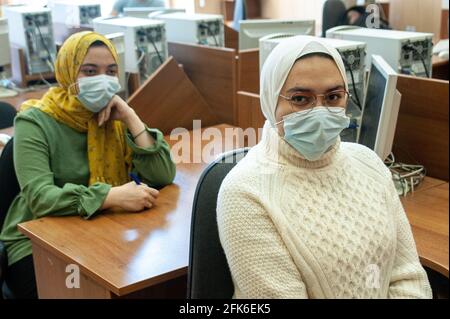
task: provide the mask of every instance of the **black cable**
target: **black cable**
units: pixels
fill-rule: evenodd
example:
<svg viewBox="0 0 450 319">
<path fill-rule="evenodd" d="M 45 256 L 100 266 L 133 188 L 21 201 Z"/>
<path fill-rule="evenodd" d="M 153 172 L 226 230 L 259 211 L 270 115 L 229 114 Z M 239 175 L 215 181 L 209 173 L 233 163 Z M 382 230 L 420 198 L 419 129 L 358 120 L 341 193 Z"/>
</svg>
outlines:
<svg viewBox="0 0 450 319">
<path fill-rule="evenodd" d="M 421 56 L 421 61 L 422 63 L 427 77 L 430 78 L 430 75 L 424 59 L 422 55 Z"/>
<path fill-rule="evenodd" d="M 156 52 L 161 64 L 165 63 L 164 62 L 164 61 L 152 37 L 149 37 L 150 40 Z"/>
<path fill-rule="evenodd" d="M 406 49 L 412 50 L 413 51 L 419 55 L 425 71 L 427 77 L 430 78 L 430 74 L 425 62 L 425 61 L 422 54 L 412 45 L 410 44 L 406 46 Z"/>
<path fill-rule="evenodd" d="M 212 31 L 208 24 L 201 24 L 201 27 L 205 28 L 206 30 L 207 28 L 207 33 L 213 37 L 214 41 L 216 46 L 218 47 L 220 46 L 215 34 Z"/>
<path fill-rule="evenodd" d="M 352 99 L 354 103 L 358 106 L 359 110 L 362 111 L 362 104 L 361 104 L 357 90 L 355 81 L 353 72 L 350 65 L 348 63 L 346 59 L 344 58 L 343 60 L 346 67 L 349 71 L 351 76 L 352 84 L 354 90 L 356 101 L 353 99 Z"/>
<path fill-rule="evenodd" d="M 52 65 L 54 64 L 49 48 L 48 48 L 46 43 L 41 32 L 40 27 L 36 20 L 34 19 L 32 19 L 33 22 L 38 30 L 39 35 L 42 43 L 43 43 L 44 47 L 46 50 L 48 57 L 47 56 L 47 61 Z"/>
</svg>

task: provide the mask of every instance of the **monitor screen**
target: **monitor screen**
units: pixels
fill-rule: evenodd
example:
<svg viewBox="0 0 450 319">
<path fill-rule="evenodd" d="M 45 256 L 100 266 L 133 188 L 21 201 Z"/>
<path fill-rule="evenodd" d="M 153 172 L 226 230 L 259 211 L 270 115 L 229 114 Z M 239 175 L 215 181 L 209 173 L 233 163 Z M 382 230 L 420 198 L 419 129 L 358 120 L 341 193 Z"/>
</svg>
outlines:
<svg viewBox="0 0 450 319">
<path fill-rule="evenodd" d="M 9 36 L 7 31 L 3 33 L 1 29 L 0 31 L 0 48 L 1 46 L 0 55 L 0 67 L 7 65 L 11 63 L 10 50 Z"/>
<path fill-rule="evenodd" d="M 315 36 L 315 21 L 313 20 L 261 20 L 245 20 L 240 22 L 239 41 L 239 49 L 241 50 L 254 49 L 259 48 L 259 39 L 268 35 L 281 33 L 295 35 L 308 35 Z"/>
<path fill-rule="evenodd" d="M 379 69 L 372 64 L 368 85 L 366 99 L 363 116 L 362 118 L 360 132 L 359 143 L 366 146 L 374 151 L 375 149 L 383 108 L 383 102 L 386 94 L 387 80 L 380 71 Z"/>
</svg>

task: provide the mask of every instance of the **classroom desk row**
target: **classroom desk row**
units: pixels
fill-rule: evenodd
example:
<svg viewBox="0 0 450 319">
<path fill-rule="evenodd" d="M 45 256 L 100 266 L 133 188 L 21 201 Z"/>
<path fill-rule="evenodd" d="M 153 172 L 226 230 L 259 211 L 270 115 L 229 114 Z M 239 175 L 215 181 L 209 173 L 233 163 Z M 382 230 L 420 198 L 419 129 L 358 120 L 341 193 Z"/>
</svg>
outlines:
<svg viewBox="0 0 450 319">
<path fill-rule="evenodd" d="M 240 147 L 233 144 L 233 140 L 222 133 L 223 139 L 214 141 L 215 154 L 211 154 L 202 164 L 178 164 L 175 182 L 162 190 L 156 207 L 143 213 L 133 214 L 122 212 L 108 212 L 100 214 L 91 220 L 86 221 L 78 217 L 48 217 L 18 225 L 19 229 L 32 240 L 33 252 L 38 289 L 40 298 L 184 298 L 186 291 L 186 277 L 188 262 L 191 211 L 195 188 L 202 172 L 206 166 L 218 153 Z M 410 221 L 422 264 L 448 277 L 448 183 L 428 177 L 415 193 L 401 199 Z M 69 264 L 79 268 L 80 276 L 80 289 L 71 289 L 66 287 L 66 280 L 73 268 L 67 269 Z M 216 127 L 223 133 L 230 125 L 221 125 Z M 201 149 L 192 150 L 192 154 L 202 154 Z M 176 142 L 165 137 L 171 147 Z M 202 148 L 211 141 L 202 141 Z M 195 134 L 189 134 L 190 138 Z"/>
<path fill-rule="evenodd" d="M 409 195 L 401 199 L 403 205 L 411 225 L 420 259 L 423 265 L 439 273 L 448 278 L 449 276 L 449 184 L 443 181 L 431 178 L 426 178 L 424 182 L 415 193 Z"/>
<path fill-rule="evenodd" d="M 186 298 L 186 277 L 188 262 L 191 213 L 195 189 L 200 176 L 206 165 L 222 152 L 231 150 L 240 146 L 234 144 L 233 138 L 224 134 L 226 128 L 232 128 L 228 125 L 218 125 L 223 138 L 209 141 L 202 140 L 202 145 L 191 149 L 191 154 L 201 155 L 204 146 L 213 141 L 215 152 L 204 157 L 202 163 L 194 164 L 178 164 L 174 184 L 161 190 L 156 207 L 142 213 L 110 212 L 103 213 L 87 221 L 77 217 L 67 217 L 63 218 L 49 217 L 25 223 L 19 225 L 19 230 L 31 239 L 39 297 L 44 298 L 116 298 L 120 297 L 173 298 Z M 79 290 L 66 288 L 66 265 L 78 265 L 81 274 Z M 172 146 L 175 142 L 166 137 L 167 142 Z M 194 135 L 188 132 L 186 138 L 192 139 Z M 195 162 L 201 162 L 197 156 Z"/>
<path fill-rule="evenodd" d="M 78 217 L 52 218 L 45 218 L 22 224 L 18 228 L 32 240 L 38 288 L 40 298 L 184 298 L 186 291 L 186 276 L 188 263 L 190 220 L 194 191 L 200 176 L 207 163 L 214 158 L 214 154 L 200 164 L 178 164 L 175 182 L 162 190 L 157 207 L 141 214 L 131 214 L 124 212 L 111 212 L 100 214 L 92 220 L 86 221 Z M 448 183 L 428 177 L 415 193 L 401 199 L 411 224 L 421 261 L 426 266 L 448 277 Z M 72 268 L 67 269 L 67 265 L 74 265 L 80 270 L 80 289 L 70 289 L 66 288 L 66 281 Z M 239 147 L 226 135 L 223 140 L 214 142 L 217 150 L 226 151 Z M 25 97 L 19 96 L 7 101 L 16 106 L 25 99 L 39 97 L 40 92 L 31 92 Z M 218 127 L 223 133 L 230 125 L 219 125 Z M 166 138 L 171 146 L 176 142 Z M 9 132 L 13 135 L 13 128 L 8 128 Z M 202 148 L 209 142 L 203 141 Z M 199 149 L 192 153 L 201 154 Z"/>
</svg>

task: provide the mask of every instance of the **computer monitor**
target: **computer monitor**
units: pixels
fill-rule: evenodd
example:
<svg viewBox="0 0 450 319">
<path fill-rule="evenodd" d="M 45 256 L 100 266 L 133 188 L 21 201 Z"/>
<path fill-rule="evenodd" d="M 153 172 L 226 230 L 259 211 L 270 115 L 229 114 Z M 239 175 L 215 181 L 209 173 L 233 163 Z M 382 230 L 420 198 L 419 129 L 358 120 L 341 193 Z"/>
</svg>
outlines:
<svg viewBox="0 0 450 319">
<path fill-rule="evenodd" d="M 128 89 L 126 80 L 125 63 L 125 53 L 126 49 L 125 42 L 125 34 L 122 32 L 118 32 L 116 33 L 109 33 L 104 36 L 111 41 L 116 50 L 118 58 L 118 71 L 119 82 L 121 86 L 119 93 L 123 93 L 127 99 L 127 93 Z"/>
<path fill-rule="evenodd" d="M 10 47 L 9 38 L 8 19 L 0 17 L 0 77 L 0 98 L 11 97 L 17 95 L 17 92 L 7 89 L 11 82 L 7 79 L 5 66 L 9 66 L 11 64 Z"/>
<path fill-rule="evenodd" d="M 186 10 L 184 9 L 176 8 L 154 7 L 125 7 L 123 13 L 124 17 L 125 16 L 140 18 L 151 18 L 155 16 L 153 15 L 165 14 L 179 12 L 186 12 Z"/>
<path fill-rule="evenodd" d="M 239 50 L 254 49 L 259 48 L 259 39 L 265 36 L 272 34 L 279 33 L 297 35 L 308 35 L 315 36 L 315 20 L 244 20 L 240 22 L 239 43 Z"/>
<path fill-rule="evenodd" d="M 0 48 L 1 46 L 0 55 L 0 68 L 11 63 L 10 50 L 9 35 L 8 24 L 8 20 L 5 18 L 0 18 Z"/>
<path fill-rule="evenodd" d="M 392 68 L 381 56 L 373 55 L 368 83 L 366 98 L 361 123 L 358 140 L 359 144 L 362 144 L 375 151 L 382 160 L 385 160 L 391 152 L 394 138 L 400 105 L 401 97 L 400 93 L 396 90 L 397 82 L 397 74 Z"/>
</svg>

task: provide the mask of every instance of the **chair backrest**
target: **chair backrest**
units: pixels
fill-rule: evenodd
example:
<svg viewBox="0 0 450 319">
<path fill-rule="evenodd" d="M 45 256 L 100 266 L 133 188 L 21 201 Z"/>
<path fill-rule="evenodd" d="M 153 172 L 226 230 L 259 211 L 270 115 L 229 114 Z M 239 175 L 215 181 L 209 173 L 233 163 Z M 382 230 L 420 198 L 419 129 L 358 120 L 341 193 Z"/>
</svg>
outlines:
<svg viewBox="0 0 450 319">
<path fill-rule="evenodd" d="M 188 290 L 187 297 L 190 299 L 229 299 L 233 296 L 234 288 L 232 281 L 225 254 L 220 243 L 216 215 L 216 208 L 218 193 L 223 180 L 231 170 L 247 153 L 249 148 L 234 151 L 224 154 L 205 169 L 198 183 L 194 199 L 192 215 L 190 241 L 190 256 L 188 274 Z"/>
<path fill-rule="evenodd" d="M 9 128 L 7 127 L 12 127 L 14 123 L 14 119 L 17 113 L 16 109 L 10 104 L 5 102 L 0 102 L 0 129 Z"/>
<path fill-rule="evenodd" d="M 14 199 L 20 191 L 20 187 L 16 176 L 13 159 L 13 138 L 11 138 L 5 146 L 0 156 L 0 232 L 3 226 L 4 220 L 11 204 Z M 0 240 L 0 297 L 2 294 L 2 290 L 7 291 L 3 286 L 3 283 L 8 264 L 8 260 L 4 244 Z"/>
<path fill-rule="evenodd" d="M 327 0 L 324 4 L 323 10 L 322 23 L 322 36 L 326 38 L 326 31 L 334 27 L 347 24 L 346 7 L 342 0 Z"/>
<path fill-rule="evenodd" d="M 0 231 L 9 208 L 12 202 L 17 195 L 20 191 L 20 188 L 15 171 L 13 157 L 13 138 L 11 138 L 5 146 L 0 156 Z"/>
</svg>

